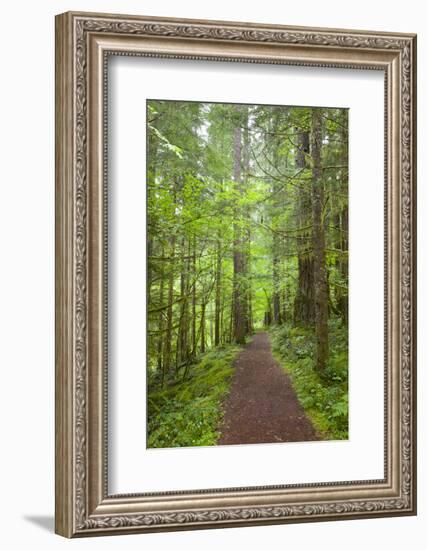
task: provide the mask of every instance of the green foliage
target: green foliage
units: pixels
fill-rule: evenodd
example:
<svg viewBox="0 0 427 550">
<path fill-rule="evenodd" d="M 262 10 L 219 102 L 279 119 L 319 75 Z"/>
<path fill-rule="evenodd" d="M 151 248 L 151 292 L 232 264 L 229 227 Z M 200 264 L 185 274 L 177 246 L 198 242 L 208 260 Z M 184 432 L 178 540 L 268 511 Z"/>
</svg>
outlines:
<svg viewBox="0 0 427 550">
<path fill-rule="evenodd" d="M 324 231 L 323 259 L 327 273 L 328 295 L 329 332 L 330 358 L 322 377 L 313 371 L 314 335 L 310 329 L 289 326 L 291 322 L 304 324 L 315 321 L 312 314 L 298 315 L 299 310 L 306 312 L 313 303 L 314 267 L 304 268 L 314 258 L 313 211 L 313 158 L 311 144 L 314 108 L 267 105 L 241 105 L 177 101 L 148 100 L 147 105 L 147 339 L 149 402 L 149 447 L 211 445 L 217 441 L 221 399 L 229 387 L 233 348 L 222 347 L 236 339 L 236 326 L 245 327 L 245 338 L 255 330 L 277 323 L 281 326 L 273 332 L 279 350 L 294 378 L 300 397 L 319 429 L 331 437 L 343 437 L 347 429 L 347 330 L 338 318 L 347 323 L 348 274 L 348 110 L 321 107 L 322 128 L 321 177 L 324 196 L 322 207 L 322 224 Z M 212 351 L 218 343 L 220 348 L 216 356 Z"/>
<path fill-rule="evenodd" d="M 192 365 L 189 370 L 186 379 L 162 389 L 148 392 L 148 447 L 155 448 L 215 445 L 219 436 L 218 427 L 221 422 L 223 413 L 222 406 L 224 399 L 228 392 L 232 376 L 234 372 L 233 361 L 240 348 L 236 346 L 227 346 L 204 354 L 197 363 Z"/>
<path fill-rule="evenodd" d="M 272 327 L 270 331 L 274 353 L 286 372 L 290 375 L 299 400 L 323 439 L 336 440 L 348 439 L 348 378 L 347 327 L 341 325 L 339 320 L 333 319 L 329 321 L 330 358 L 324 373 L 321 377 L 314 369 L 314 337 L 312 329 L 297 327 L 286 325 Z"/>
<path fill-rule="evenodd" d="M 175 145 L 171 144 L 167 138 L 161 134 L 159 130 L 153 126 L 149 126 L 150 130 L 153 131 L 157 138 L 161 140 L 166 148 L 170 151 L 174 153 L 181 159 L 183 158 L 182 153 L 182 149 L 179 147 Z"/>
</svg>

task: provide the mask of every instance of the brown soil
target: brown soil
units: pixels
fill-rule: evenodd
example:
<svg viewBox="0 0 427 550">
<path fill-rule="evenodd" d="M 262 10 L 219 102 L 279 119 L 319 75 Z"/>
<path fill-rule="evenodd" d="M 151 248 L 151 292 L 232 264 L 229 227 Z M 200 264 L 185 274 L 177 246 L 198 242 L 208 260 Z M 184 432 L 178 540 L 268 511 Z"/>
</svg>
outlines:
<svg viewBox="0 0 427 550">
<path fill-rule="evenodd" d="M 272 356 L 269 338 L 266 333 L 257 333 L 252 340 L 238 356 L 235 361 L 236 370 L 231 389 L 225 404 L 225 414 L 218 445 L 282 442 L 310 441 L 319 439 L 317 435 L 298 400 L 291 383 L 290 377 L 285 373 Z"/>
</svg>

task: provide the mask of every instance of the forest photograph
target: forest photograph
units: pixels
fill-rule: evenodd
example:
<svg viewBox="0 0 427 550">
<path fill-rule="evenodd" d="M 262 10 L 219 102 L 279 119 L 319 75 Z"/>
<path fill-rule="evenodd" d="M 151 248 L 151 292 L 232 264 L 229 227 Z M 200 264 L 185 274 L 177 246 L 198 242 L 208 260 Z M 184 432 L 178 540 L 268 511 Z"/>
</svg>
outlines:
<svg viewBox="0 0 427 550">
<path fill-rule="evenodd" d="M 147 448 L 159 448 L 276 443 L 348 439 L 348 218 L 348 108 L 196 102 L 149 99 L 146 106 L 147 176 L 147 363 Z"/>
</svg>

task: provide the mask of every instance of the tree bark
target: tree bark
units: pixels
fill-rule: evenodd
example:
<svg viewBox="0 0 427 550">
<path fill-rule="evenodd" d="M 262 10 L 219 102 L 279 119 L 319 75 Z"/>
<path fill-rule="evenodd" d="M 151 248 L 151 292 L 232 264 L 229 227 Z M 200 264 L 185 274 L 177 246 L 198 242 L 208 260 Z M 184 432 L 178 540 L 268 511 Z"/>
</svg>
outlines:
<svg viewBox="0 0 427 550">
<path fill-rule="evenodd" d="M 192 289 L 192 316 L 191 335 L 192 339 L 191 352 L 191 357 L 195 357 L 196 353 L 197 340 L 196 331 L 196 239 L 194 236 L 193 241 L 193 255 L 191 265 L 192 263 L 192 276 L 193 280 Z"/>
<path fill-rule="evenodd" d="M 162 371 L 163 359 L 162 355 L 163 347 L 163 320 L 164 322 L 163 313 L 162 309 L 159 311 L 158 324 L 158 329 L 159 333 L 157 345 L 157 367 L 160 373 L 164 371 Z M 159 305 L 161 309 L 163 306 L 164 296 L 164 272 L 163 263 L 162 261 L 160 271 L 159 296 Z M 164 248 L 162 242 L 161 247 L 161 257 L 165 256 L 164 255 Z"/>
<path fill-rule="evenodd" d="M 272 274 L 273 282 L 272 309 L 272 320 L 274 324 L 281 324 L 281 318 L 280 273 L 280 248 L 282 244 L 279 234 L 274 230 L 272 241 L 272 249 L 271 253 L 272 259 Z M 279 170 L 279 149 L 281 142 L 279 134 L 280 114 L 275 109 L 272 122 L 273 146 L 273 163 L 276 170 Z M 277 213 L 280 209 L 280 203 L 283 198 L 283 193 L 280 189 L 284 186 L 279 179 L 272 180 L 272 191 L 273 195 L 272 208 L 272 224 L 277 217 Z"/>
<path fill-rule="evenodd" d="M 189 328 L 188 325 L 188 319 L 189 315 L 188 306 L 189 278 L 190 274 L 190 259 L 191 250 L 189 242 L 186 248 L 186 240 L 184 236 L 182 239 L 182 254 L 181 267 L 180 286 L 181 300 L 180 323 L 177 342 L 177 367 L 187 362 L 189 356 L 188 341 Z"/>
<path fill-rule="evenodd" d="M 201 310 L 200 329 L 201 341 L 200 345 L 200 349 L 201 353 L 204 353 L 206 349 L 205 340 L 205 317 L 206 303 L 203 301 L 201 305 Z"/>
<path fill-rule="evenodd" d="M 314 267 L 313 258 L 311 250 L 312 242 L 312 233 L 311 229 L 306 229 L 299 232 L 298 249 L 298 281 L 294 304 L 294 324 L 298 326 L 309 326 L 314 324 L 315 318 L 314 289 Z M 298 212 L 299 224 L 301 228 L 305 228 L 311 225 L 312 217 L 312 207 L 311 190 L 301 187 L 298 191 Z M 309 132 L 299 129 L 297 135 L 296 169 L 302 170 L 307 167 L 306 154 L 309 153 L 310 146 L 309 141 Z"/>
<path fill-rule="evenodd" d="M 236 206 L 234 217 L 233 266 L 233 319 L 234 323 L 233 327 L 234 339 L 238 344 L 244 344 L 246 330 L 245 307 L 244 276 L 245 266 L 243 244 L 241 206 Z M 241 185 L 242 143 L 242 133 L 240 116 L 241 107 L 237 104 L 235 107 L 236 120 L 234 132 L 234 158 L 233 177 L 238 194 L 242 192 Z"/>
<path fill-rule="evenodd" d="M 273 322 L 276 324 L 281 324 L 281 312 L 280 289 L 280 278 L 279 280 L 280 273 L 279 268 L 278 243 L 279 241 L 278 236 L 275 232 L 273 235 Z"/>
<path fill-rule="evenodd" d="M 300 252 L 298 256 L 298 281 L 296 294 L 294 302 L 294 325 L 301 326 L 307 327 L 314 324 L 315 320 L 314 301 L 314 262 L 311 253 L 306 253 Z"/>
<path fill-rule="evenodd" d="M 247 234 L 247 245 L 246 268 L 246 275 L 247 279 L 246 288 L 246 334 L 252 334 L 254 330 L 253 319 L 252 296 L 252 290 L 251 267 L 251 232 L 249 227 Z"/>
<path fill-rule="evenodd" d="M 324 190 L 322 178 L 322 168 L 321 164 L 322 142 L 321 110 L 315 107 L 312 111 L 312 190 L 313 246 L 314 276 L 315 320 L 316 346 L 315 366 L 319 372 L 323 372 L 326 366 L 329 354 L 328 335 L 328 298 L 327 275 L 325 257 L 325 232 L 323 218 L 324 196 Z"/>
<path fill-rule="evenodd" d="M 217 241 L 216 248 L 216 263 L 215 286 L 215 315 L 214 338 L 214 345 L 217 346 L 220 344 L 221 326 L 221 255 L 222 253 L 220 237 Z"/>
<path fill-rule="evenodd" d="M 173 294 L 174 278 L 174 264 L 172 260 L 169 267 L 167 301 L 168 305 L 166 319 L 166 329 L 164 347 L 163 369 L 162 378 L 162 386 L 167 375 L 168 375 L 171 364 L 172 342 L 173 310 L 173 302 L 174 298 Z M 172 235 L 170 242 L 170 250 L 171 248 L 170 256 L 173 260 L 175 256 L 175 249 L 176 237 Z"/>
<path fill-rule="evenodd" d="M 341 212 L 339 219 L 340 237 L 337 248 L 341 249 L 341 253 L 338 259 L 338 267 L 340 271 L 341 279 L 348 284 L 348 207 L 346 204 Z M 343 323 L 346 325 L 348 324 L 348 290 L 341 286 L 337 287 L 336 298 L 337 308 Z"/>
</svg>

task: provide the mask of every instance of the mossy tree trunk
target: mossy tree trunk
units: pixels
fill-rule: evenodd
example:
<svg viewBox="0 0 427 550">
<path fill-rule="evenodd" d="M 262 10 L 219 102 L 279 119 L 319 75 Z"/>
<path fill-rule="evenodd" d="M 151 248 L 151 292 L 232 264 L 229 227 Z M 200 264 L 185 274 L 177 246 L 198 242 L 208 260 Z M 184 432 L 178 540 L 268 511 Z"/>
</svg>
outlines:
<svg viewBox="0 0 427 550">
<path fill-rule="evenodd" d="M 315 322 L 316 344 L 315 365 L 318 372 L 323 372 L 326 366 L 329 354 L 328 333 L 328 292 L 325 247 L 325 232 L 323 215 L 324 201 L 324 189 L 321 160 L 322 154 L 322 136 L 321 113 L 320 109 L 313 109 L 312 114 L 312 193 L 313 239 L 314 290 L 315 306 Z"/>
</svg>

